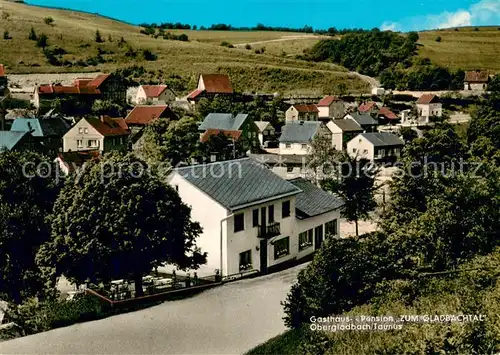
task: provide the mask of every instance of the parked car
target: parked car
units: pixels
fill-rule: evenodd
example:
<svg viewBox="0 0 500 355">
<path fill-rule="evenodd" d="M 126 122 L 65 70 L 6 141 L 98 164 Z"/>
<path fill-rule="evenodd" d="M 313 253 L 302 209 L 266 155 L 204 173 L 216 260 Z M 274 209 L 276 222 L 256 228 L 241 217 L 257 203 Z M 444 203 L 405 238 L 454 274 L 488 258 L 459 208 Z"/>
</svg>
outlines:
<svg viewBox="0 0 500 355">
<path fill-rule="evenodd" d="M 264 142 L 264 148 L 278 148 L 279 146 L 279 141 L 275 140 L 272 140 Z"/>
</svg>

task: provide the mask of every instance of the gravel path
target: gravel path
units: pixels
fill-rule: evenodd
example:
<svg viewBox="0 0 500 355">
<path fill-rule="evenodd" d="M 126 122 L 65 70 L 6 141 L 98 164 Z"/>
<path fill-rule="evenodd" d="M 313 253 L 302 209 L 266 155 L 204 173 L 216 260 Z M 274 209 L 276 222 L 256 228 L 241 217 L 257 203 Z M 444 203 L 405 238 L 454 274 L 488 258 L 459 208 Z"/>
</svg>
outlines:
<svg viewBox="0 0 500 355">
<path fill-rule="evenodd" d="M 241 354 L 277 335 L 286 330 L 282 320 L 283 309 L 279 302 L 284 300 L 298 273 L 306 265 L 301 265 L 291 269 L 257 278 L 230 283 L 210 290 L 188 299 L 169 302 L 147 309 L 91 322 L 79 324 L 5 342 L 0 344 L 0 354 L 185 354 Z"/>
</svg>

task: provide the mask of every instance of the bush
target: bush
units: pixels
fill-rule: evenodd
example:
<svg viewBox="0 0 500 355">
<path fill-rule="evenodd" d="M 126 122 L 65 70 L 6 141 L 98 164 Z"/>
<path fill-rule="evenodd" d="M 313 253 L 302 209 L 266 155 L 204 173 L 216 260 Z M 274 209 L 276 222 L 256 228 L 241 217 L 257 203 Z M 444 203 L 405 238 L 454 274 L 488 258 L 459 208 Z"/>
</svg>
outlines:
<svg viewBox="0 0 500 355">
<path fill-rule="evenodd" d="M 8 40 L 12 38 L 7 30 L 5 30 L 3 34 L 3 38 L 4 40 Z"/>
<path fill-rule="evenodd" d="M 36 42 L 36 46 L 42 48 L 44 48 L 48 46 L 48 37 L 44 34 L 42 33 L 38 38 Z"/>
<path fill-rule="evenodd" d="M 441 36 L 437 36 L 435 40 L 437 42 L 441 42 L 442 40 Z"/>
<path fill-rule="evenodd" d="M 157 59 L 157 55 L 152 52 L 152 51 L 148 49 L 144 49 L 142 55 L 143 53 L 143 58 L 148 61 L 155 61 Z"/>
<path fill-rule="evenodd" d="M 252 48 L 250 44 L 246 44 L 245 47 L 245 49 L 249 50 L 253 49 Z"/>
<path fill-rule="evenodd" d="M 35 31 L 33 27 L 32 26 L 28 37 L 30 39 L 28 40 L 36 41 L 38 38 Z"/>
<path fill-rule="evenodd" d="M 105 41 L 102 38 L 100 33 L 99 30 L 96 30 L 95 37 L 95 42 L 98 43 L 102 43 Z"/>
<path fill-rule="evenodd" d="M 220 45 L 224 47 L 230 48 L 234 48 L 234 46 L 230 43 L 226 41 L 222 41 Z"/>
<path fill-rule="evenodd" d="M 45 24 L 50 25 L 52 25 L 54 21 L 52 17 L 48 17 L 44 18 L 44 20 Z"/>
</svg>

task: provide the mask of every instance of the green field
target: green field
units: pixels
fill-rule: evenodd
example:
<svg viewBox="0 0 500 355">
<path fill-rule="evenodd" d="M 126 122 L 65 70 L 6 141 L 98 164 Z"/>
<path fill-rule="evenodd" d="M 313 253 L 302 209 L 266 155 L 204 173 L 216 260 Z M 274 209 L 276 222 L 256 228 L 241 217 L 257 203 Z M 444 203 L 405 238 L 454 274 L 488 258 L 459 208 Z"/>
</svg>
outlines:
<svg viewBox="0 0 500 355">
<path fill-rule="evenodd" d="M 459 28 L 458 31 L 452 29 L 433 31 L 426 31 L 419 33 L 420 41 L 419 56 L 428 58 L 433 62 L 440 65 L 456 69 L 460 68 L 468 70 L 485 69 L 495 72 L 500 72 L 500 27 L 477 27 L 477 31 L 475 28 Z M 437 36 L 441 36 L 441 42 L 436 41 Z"/>
<path fill-rule="evenodd" d="M 347 75 L 345 69 L 331 64 L 305 62 L 281 55 L 284 50 L 288 54 L 300 52 L 318 39 L 310 38 L 258 44 L 255 48 L 266 47 L 266 54 L 255 54 L 254 50 L 248 50 L 243 47 L 229 49 L 219 45 L 223 41 L 238 44 L 274 40 L 289 36 L 304 36 L 304 34 L 273 32 L 207 31 L 170 31 L 177 34 L 186 33 L 191 41 L 185 42 L 155 38 L 141 34 L 139 27 L 96 15 L 73 11 L 37 7 L 0 0 L 0 32 L 8 31 L 11 39 L 0 38 L 0 62 L 5 64 L 9 73 L 40 73 L 63 72 L 110 71 L 136 64 L 152 71 L 159 72 L 158 78 L 167 78 L 173 75 L 179 76 L 188 83 L 189 88 L 196 86 L 196 79 L 199 73 L 228 73 L 231 77 L 236 90 L 262 92 L 280 92 L 284 94 L 320 94 L 336 92 L 339 84 L 345 84 L 350 92 L 366 92 L 370 87 L 358 78 Z M 54 66 L 49 64 L 41 48 L 37 48 L 34 41 L 27 39 L 32 26 L 39 37 L 42 33 L 47 35 L 50 47 L 58 46 L 65 50 L 64 60 L 74 63 L 96 56 L 99 48 L 107 54 L 101 55 L 107 62 L 89 66 Z M 158 58 L 154 61 L 145 61 L 142 55 L 143 49 L 150 49 Z M 101 43 L 95 42 L 96 29 L 100 32 L 105 42 Z M 125 56 L 129 46 L 138 53 L 136 57 Z M 52 25 L 47 25 L 43 20 L 50 16 L 54 21 Z M 127 43 L 119 46 L 119 41 L 122 36 Z"/>
</svg>

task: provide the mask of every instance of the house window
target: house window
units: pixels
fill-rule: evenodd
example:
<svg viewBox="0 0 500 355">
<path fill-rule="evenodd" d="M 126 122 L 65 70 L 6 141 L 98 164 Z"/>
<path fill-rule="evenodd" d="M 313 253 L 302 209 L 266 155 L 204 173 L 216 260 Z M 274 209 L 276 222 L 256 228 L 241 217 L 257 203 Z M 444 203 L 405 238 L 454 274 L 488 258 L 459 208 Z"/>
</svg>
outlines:
<svg viewBox="0 0 500 355">
<path fill-rule="evenodd" d="M 290 216 L 290 201 L 284 201 L 282 204 L 282 218 L 285 218 Z"/>
<path fill-rule="evenodd" d="M 274 205 L 270 205 L 268 208 L 268 219 L 269 223 L 275 222 L 274 221 Z"/>
<path fill-rule="evenodd" d="M 84 134 L 88 134 L 88 128 L 84 128 Z"/>
<path fill-rule="evenodd" d="M 363 154 L 366 154 L 364 155 L 368 154 L 368 150 L 366 148 L 364 151 L 363 149 Z"/>
<path fill-rule="evenodd" d="M 239 254 L 239 270 L 242 271 L 250 270 L 252 268 L 251 255 L 251 250 L 248 250 Z"/>
<path fill-rule="evenodd" d="M 301 144 L 301 148 L 303 149 L 307 149 L 307 144 Z"/>
<path fill-rule="evenodd" d="M 286 237 L 279 240 L 274 243 L 274 256 L 275 260 L 281 258 L 290 254 L 290 244 L 289 237 Z"/>
<path fill-rule="evenodd" d="M 287 149 L 291 148 L 291 144 L 290 143 L 286 143 L 285 146 Z"/>
<path fill-rule="evenodd" d="M 353 153 L 356 153 L 356 149 L 354 147 L 352 150 Z"/>
<path fill-rule="evenodd" d="M 83 128 L 79 128 L 79 134 L 83 134 Z"/>
<path fill-rule="evenodd" d="M 337 220 L 335 219 L 325 224 L 325 233 L 327 236 L 330 235 L 334 236 L 337 235 Z"/>
<path fill-rule="evenodd" d="M 244 229 L 244 213 L 239 213 L 241 214 L 236 214 L 234 217 L 234 233 L 245 230 Z"/>
<path fill-rule="evenodd" d="M 299 234 L 299 251 L 306 249 L 312 246 L 313 244 L 313 229 L 311 229 L 309 230 Z"/>
<path fill-rule="evenodd" d="M 98 141 L 96 140 L 88 140 L 88 146 L 89 148 L 93 148 L 98 147 Z"/>
<path fill-rule="evenodd" d="M 253 227 L 257 227 L 259 223 L 259 209 L 254 209 L 252 212 L 252 225 Z"/>
<path fill-rule="evenodd" d="M 83 141 L 81 140 L 77 140 L 77 146 L 78 148 L 82 148 L 83 146 Z"/>
<path fill-rule="evenodd" d="M 287 173 L 292 173 L 294 169 L 294 167 L 292 166 L 287 166 Z"/>
</svg>

